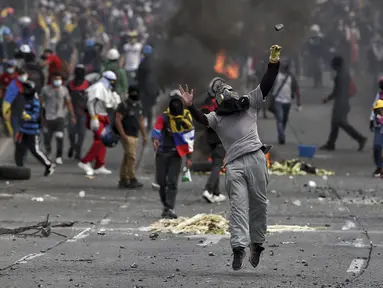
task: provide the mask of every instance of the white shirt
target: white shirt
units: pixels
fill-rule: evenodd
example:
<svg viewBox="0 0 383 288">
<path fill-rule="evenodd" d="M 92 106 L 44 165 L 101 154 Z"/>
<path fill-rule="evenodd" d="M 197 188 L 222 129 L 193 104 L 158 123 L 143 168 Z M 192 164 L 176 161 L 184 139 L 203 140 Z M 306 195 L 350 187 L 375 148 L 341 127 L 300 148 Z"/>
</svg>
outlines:
<svg viewBox="0 0 383 288">
<path fill-rule="evenodd" d="M 289 104 L 287 103 L 292 103 L 292 77 L 289 75 L 287 80 L 285 81 L 286 76 L 286 74 L 280 72 L 278 74 L 274 84 L 273 93 L 276 97 L 275 101 L 282 103 Z M 286 82 L 285 83 L 281 89 L 280 87 L 284 81 Z M 275 92 L 276 94 L 280 88 L 280 92 L 276 95 L 275 94 Z"/>
<path fill-rule="evenodd" d="M 134 44 L 128 43 L 123 46 L 123 49 L 125 53 L 125 67 L 124 67 L 126 71 L 134 71 L 138 69 L 141 59 L 141 51 L 143 47 L 144 46 L 140 43 L 138 42 Z"/>
</svg>

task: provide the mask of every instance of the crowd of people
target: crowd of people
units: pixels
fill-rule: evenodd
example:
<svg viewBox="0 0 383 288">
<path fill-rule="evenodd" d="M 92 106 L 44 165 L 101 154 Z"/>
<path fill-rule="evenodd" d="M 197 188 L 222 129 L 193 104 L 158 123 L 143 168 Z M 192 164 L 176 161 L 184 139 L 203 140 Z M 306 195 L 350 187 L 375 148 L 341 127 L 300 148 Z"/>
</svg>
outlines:
<svg viewBox="0 0 383 288">
<path fill-rule="evenodd" d="M 315 87 L 319 88 L 322 84 L 321 74 L 327 61 L 335 71 L 334 90 L 323 102 L 334 100 L 332 127 L 329 139 L 322 149 L 334 150 L 339 128 L 344 128 L 358 143 L 362 151 L 367 139 L 348 124 L 350 88 L 353 83 L 350 70 L 357 65 L 358 39 L 355 25 L 351 22 L 352 29 L 346 29 L 338 22 L 342 35 L 350 35 L 333 51 L 351 51 L 340 57 L 321 45 L 326 43 L 320 23 L 312 26 L 308 41 L 309 69 L 293 57 L 280 60 L 281 46 L 272 46 L 264 63 L 258 64 L 256 73 L 259 80 L 248 95 L 240 96 L 223 78 L 214 78 L 209 84 L 204 105 L 200 109 L 193 106 L 193 91 L 186 86 L 171 90 L 167 107 L 153 122 L 152 110 L 160 91 L 153 68 L 152 57 L 156 47 L 151 42 L 152 37 L 160 37 L 153 23 L 159 23 L 160 1 L 67 1 L 58 3 L 42 1 L 34 8 L 37 16 L 33 18 L 24 16 L 10 23 L 15 11 L 9 8 L 0 17 L 0 53 L 1 65 L 0 86 L 3 127 L 15 141 L 15 165 L 24 167 L 28 152 L 32 153 L 45 168 L 44 176 L 52 175 L 58 165 L 63 165 L 65 156 L 64 137 L 68 134 L 67 158 L 74 158 L 87 176 L 113 173 L 105 165 L 106 151 L 121 142 L 124 154 L 120 170 L 119 189 L 137 189 L 143 187 L 136 175 L 136 153 L 140 135 L 144 146 L 151 140 L 155 151 L 156 180 L 163 209 L 161 217 L 173 219 L 178 217 L 175 211 L 178 181 L 182 168 L 183 158 L 186 158 L 186 169 L 191 169 L 195 134 L 194 120 L 205 127 L 213 168 L 201 195 L 208 203 L 225 202 L 226 196 L 220 191 L 219 176 L 223 165 L 226 169 L 226 190 L 230 198 L 230 221 L 231 245 L 234 253 L 233 270 L 241 269 L 246 247 L 250 247 L 250 263 L 257 268 L 265 239 L 267 218 L 267 198 L 268 170 L 265 156 L 271 147 L 261 143 L 257 129 L 257 111 L 264 108 L 267 94 L 271 100 L 270 110 L 276 115 L 278 140 L 281 145 L 286 144 L 285 131 L 292 102 L 296 99 L 298 110 L 302 109 L 300 93 L 297 77 L 301 74 L 300 69 L 307 69 Z M 373 176 L 383 177 L 382 151 L 383 143 L 383 93 L 379 92 L 374 102 L 370 128 L 375 133 L 374 154 L 377 168 Z M 90 148 L 84 153 L 84 140 L 87 129 L 91 131 L 93 138 Z M 44 150 L 40 148 L 40 135 L 43 135 Z M 52 152 L 52 138 L 57 142 Z M 383 92 L 383 79 L 379 86 Z"/>
</svg>

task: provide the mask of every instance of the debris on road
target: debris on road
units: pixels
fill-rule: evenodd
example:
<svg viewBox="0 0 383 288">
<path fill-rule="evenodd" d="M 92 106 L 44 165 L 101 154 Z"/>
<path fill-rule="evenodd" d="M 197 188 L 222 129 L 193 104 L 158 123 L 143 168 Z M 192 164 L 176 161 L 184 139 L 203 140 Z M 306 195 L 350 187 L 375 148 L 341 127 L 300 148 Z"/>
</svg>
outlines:
<svg viewBox="0 0 383 288">
<path fill-rule="evenodd" d="M 12 229 L 10 228 L 6 228 L 0 227 L 0 235 L 13 235 L 32 236 L 36 236 L 40 232 L 43 237 L 48 237 L 52 233 L 62 237 L 67 238 L 67 236 L 61 234 L 56 232 L 51 231 L 51 228 L 64 227 L 71 227 L 77 222 L 68 222 L 60 223 L 53 225 L 52 226 L 49 220 L 49 215 L 48 213 L 46 220 L 38 223 L 35 225 L 20 227 Z M 30 234 L 21 234 L 30 230 L 36 230 L 36 231 Z"/>
<path fill-rule="evenodd" d="M 320 176 L 331 176 L 336 174 L 332 171 L 324 169 L 318 169 L 310 164 L 300 160 L 293 159 L 291 160 L 287 160 L 279 162 L 272 162 L 269 168 L 269 175 L 276 175 L 280 176 L 285 175 L 308 175 L 308 174 Z"/>
<path fill-rule="evenodd" d="M 228 220 L 220 215 L 212 214 L 199 214 L 191 218 L 182 217 L 178 219 L 170 220 L 166 219 L 162 219 L 157 222 L 153 223 L 150 227 L 151 231 L 156 232 L 169 232 L 175 234 L 187 233 L 196 234 L 214 234 L 223 235 L 228 234 L 229 224 Z"/>
<path fill-rule="evenodd" d="M 80 191 L 79 193 L 79 197 L 81 197 L 81 198 L 85 197 L 85 191 Z"/>
<path fill-rule="evenodd" d="M 156 240 L 158 238 L 159 234 L 157 233 L 151 233 L 149 236 L 150 239 L 152 240 Z"/>
<path fill-rule="evenodd" d="M 42 197 L 34 197 L 30 200 L 38 202 L 43 202 L 44 200 L 44 198 Z"/>
<path fill-rule="evenodd" d="M 135 263 L 133 263 L 133 265 L 132 263 L 130 267 L 133 268 L 137 268 L 139 266 Z"/>
</svg>

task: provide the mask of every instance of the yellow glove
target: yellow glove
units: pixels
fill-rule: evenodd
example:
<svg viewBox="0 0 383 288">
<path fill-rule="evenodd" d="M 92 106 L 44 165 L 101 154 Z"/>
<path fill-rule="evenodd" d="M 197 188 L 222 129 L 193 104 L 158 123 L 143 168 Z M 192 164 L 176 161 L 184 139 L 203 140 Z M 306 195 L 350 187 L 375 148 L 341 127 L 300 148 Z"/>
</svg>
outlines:
<svg viewBox="0 0 383 288">
<path fill-rule="evenodd" d="M 11 104 L 8 102 L 4 101 L 2 107 L 2 114 L 5 119 L 6 117 L 6 115 L 10 112 L 11 108 Z"/>
<path fill-rule="evenodd" d="M 33 118 L 31 116 L 24 111 L 22 115 L 22 119 L 25 120 L 30 120 Z"/>
<path fill-rule="evenodd" d="M 282 47 L 278 45 L 272 45 L 270 49 L 270 53 L 269 62 L 271 63 L 275 63 L 279 62 L 280 58 L 280 55 Z"/>
</svg>

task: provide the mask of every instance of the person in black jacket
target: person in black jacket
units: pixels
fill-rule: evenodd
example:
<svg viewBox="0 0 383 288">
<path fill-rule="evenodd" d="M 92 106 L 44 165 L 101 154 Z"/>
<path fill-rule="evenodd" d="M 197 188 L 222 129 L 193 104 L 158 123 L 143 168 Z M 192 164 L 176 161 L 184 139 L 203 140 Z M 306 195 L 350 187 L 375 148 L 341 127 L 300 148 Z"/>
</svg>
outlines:
<svg viewBox="0 0 383 288">
<path fill-rule="evenodd" d="M 217 134 L 213 129 L 206 127 L 206 133 L 207 141 L 211 151 L 212 165 L 211 172 L 206 184 L 205 189 L 202 195 L 205 200 L 210 203 L 221 202 L 226 200 L 226 196 L 220 193 L 220 172 L 222 168 L 224 160 L 225 154 L 225 150 L 223 147 L 222 143 Z M 214 111 L 218 108 L 215 97 L 214 93 L 209 89 L 207 97 L 204 104 L 201 109 L 204 114 L 208 114 Z M 222 83 L 223 79 L 217 77 L 211 81 L 217 83 Z M 215 83 L 211 83 L 208 87 L 213 87 Z"/>
<path fill-rule="evenodd" d="M 152 56 L 152 46 L 146 45 L 143 49 L 144 58 L 139 67 L 137 71 L 137 80 L 140 92 L 140 96 L 143 107 L 144 117 L 147 122 L 147 131 L 151 131 L 153 119 L 152 110 L 158 96 L 159 90 L 157 85 L 153 67 Z"/>
<path fill-rule="evenodd" d="M 36 91 L 38 94 L 42 91 L 41 90 L 45 84 L 45 78 L 44 73 L 42 68 L 36 60 L 36 55 L 32 52 L 28 53 L 24 53 L 24 63 L 23 68 L 25 69 L 28 74 L 28 78 L 29 80 L 34 82 Z"/>
<path fill-rule="evenodd" d="M 333 106 L 331 124 L 331 131 L 327 143 L 319 148 L 322 150 L 334 151 L 337 138 L 338 138 L 339 130 L 341 128 L 352 138 L 358 143 L 358 151 L 362 151 L 366 144 L 367 138 L 361 134 L 349 123 L 347 118 L 350 111 L 350 84 L 351 78 L 344 58 L 340 56 L 335 56 L 332 60 L 332 67 L 336 73 L 334 80 L 334 87 L 331 94 L 323 99 L 323 104 L 333 100 Z"/>
<path fill-rule="evenodd" d="M 35 88 L 35 83 L 31 81 L 27 81 L 23 83 L 24 109 L 22 114 L 22 118 L 18 132 L 15 138 L 15 161 L 17 166 L 22 167 L 24 166 L 25 156 L 28 149 L 36 158 L 39 162 L 45 166 L 45 171 L 44 175 L 47 176 L 54 174 L 55 166 L 40 148 L 40 135 L 41 131 L 40 118 L 40 107 L 41 109 L 39 98 Z"/>
</svg>

